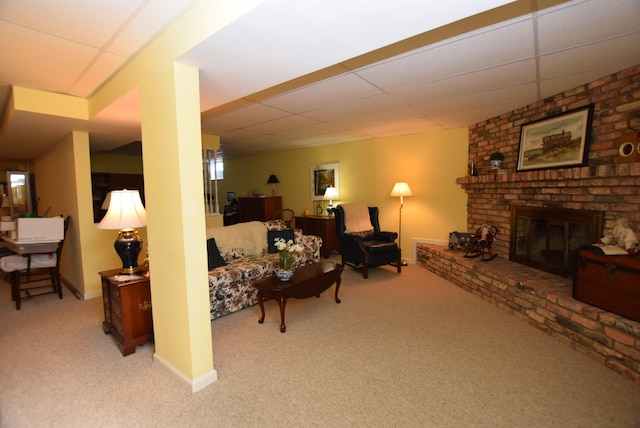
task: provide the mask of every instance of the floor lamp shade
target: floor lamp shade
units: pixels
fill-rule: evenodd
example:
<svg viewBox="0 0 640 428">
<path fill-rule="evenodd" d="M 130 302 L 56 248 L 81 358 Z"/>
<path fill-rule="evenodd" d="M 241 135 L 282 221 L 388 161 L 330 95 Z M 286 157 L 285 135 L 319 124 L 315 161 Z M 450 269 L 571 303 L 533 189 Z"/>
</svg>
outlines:
<svg viewBox="0 0 640 428">
<path fill-rule="evenodd" d="M 99 229 L 114 230 L 119 230 L 118 238 L 116 240 L 114 246 L 117 253 L 122 260 L 123 266 L 121 273 L 130 274 L 137 272 L 142 269 L 138 266 L 138 256 L 141 250 L 143 242 L 135 228 L 146 226 L 146 212 L 141 200 L 138 190 L 129 190 L 124 189 L 110 192 L 110 198 L 108 210 L 103 219 L 97 226 Z"/>
</svg>

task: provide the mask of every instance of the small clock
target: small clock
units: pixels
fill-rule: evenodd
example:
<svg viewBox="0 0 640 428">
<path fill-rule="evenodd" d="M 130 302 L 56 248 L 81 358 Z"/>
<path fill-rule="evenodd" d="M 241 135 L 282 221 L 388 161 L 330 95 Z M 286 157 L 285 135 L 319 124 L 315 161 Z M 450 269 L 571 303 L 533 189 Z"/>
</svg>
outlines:
<svg viewBox="0 0 640 428">
<path fill-rule="evenodd" d="M 320 203 L 318 202 L 315 209 L 316 215 L 321 216 L 323 212 L 323 209 Z"/>
</svg>

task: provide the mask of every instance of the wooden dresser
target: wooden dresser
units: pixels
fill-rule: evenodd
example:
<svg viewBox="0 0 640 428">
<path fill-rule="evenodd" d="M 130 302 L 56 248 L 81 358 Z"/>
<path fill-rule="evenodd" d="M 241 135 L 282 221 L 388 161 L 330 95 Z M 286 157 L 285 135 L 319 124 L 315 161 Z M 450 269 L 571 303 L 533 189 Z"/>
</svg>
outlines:
<svg viewBox="0 0 640 428">
<path fill-rule="evenodd" d="M 336 228 L 335 217 L 313 216 L 303 217 L 305 216 L 295 216 L 295 227 L 301 229 L 305 235 L 315 235 L 321 237 L 323 242 L 321 249 L 321 254 L 327 259 L 333 251 L 340 252 L 340 244 L 336 234 Z"/>
<path fill-rule="evenodd" d="M 118 275 L 120 270 L 116 269 L 99 273 L 102 279 L 102 289 L 105 319 L 103 326 L 104 334 L 111 334 L 124 356 L 134 353 L 136 346 L 141 345 L 153 339 L 153 330 L 151 304 L 150 282 L 148 274 L 143 277 L 123 282 L 117 280 L 127 275 Z"/>
<path fill-rule="evenodd" d="M 274 197 L 242 197 L 238 198 L 239 202 L 239 220 L 240 222 L 273 220 L 278 211 L 282 210 L 282 196 L 276 196 Z"/>
<path fill-rule="evenodd" d="M 635 321 L 640 321 L 640 255 L 626 256 L 613 255 L 609 256 L 596 254 L 589 249 L 580 249 L 578 257 L 577 274 L 574 278 L 573 287 L 573 297 L 578 300 L 620 315 Z"/>
</svg>

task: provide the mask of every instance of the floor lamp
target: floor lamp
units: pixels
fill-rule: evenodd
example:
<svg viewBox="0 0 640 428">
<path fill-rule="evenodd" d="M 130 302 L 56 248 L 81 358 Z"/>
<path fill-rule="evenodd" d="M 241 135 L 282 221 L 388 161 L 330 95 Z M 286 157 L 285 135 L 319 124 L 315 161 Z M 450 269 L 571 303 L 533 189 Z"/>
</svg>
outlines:
<svg viewBox="0 0 640 428">
<path fill-rule="evenodd" d="M 407 183 L 405 182 L 397 182 L 394 186 L 390 195 L 392 197 L 400 197 L 399 218 L 399 230 L 398 234 L 399 238 L 399 246 L 401 249 L 401 240 L 402 232 L 401 232 L 403 200 L 404 197 L 413 196 L 413 195 Z M 407 265 L 406 261 L 402 258 L 402 265 Z"/>
</svg>

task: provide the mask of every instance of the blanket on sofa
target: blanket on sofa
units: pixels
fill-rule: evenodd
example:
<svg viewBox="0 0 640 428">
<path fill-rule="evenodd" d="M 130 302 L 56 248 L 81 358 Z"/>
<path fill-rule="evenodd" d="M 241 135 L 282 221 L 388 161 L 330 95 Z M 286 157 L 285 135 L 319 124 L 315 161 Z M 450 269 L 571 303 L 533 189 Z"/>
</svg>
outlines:
<svg viewBox="0 0 640 428">
<path fill-rule="evenodd" d="M 224 227 L 210 228 L 207 229 L 207 239 L 214 238 L 221 253 L 226 253 L 230 252 L 234 249 L 242 249 L 245 255 L 261 255 L 267 248 L 267 239 L 266 241 L 267 227 L 263 222 L 256 221 L 248 222 Z"/>
</svg>

